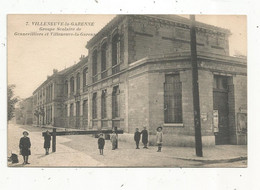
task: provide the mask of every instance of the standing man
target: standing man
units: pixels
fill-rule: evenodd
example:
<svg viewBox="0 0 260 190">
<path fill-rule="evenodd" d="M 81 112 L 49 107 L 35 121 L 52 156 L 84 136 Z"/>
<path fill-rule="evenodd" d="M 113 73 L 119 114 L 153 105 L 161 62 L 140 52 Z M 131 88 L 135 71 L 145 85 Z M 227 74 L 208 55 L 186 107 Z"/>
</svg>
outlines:
<svg viewBox="0 0 260 190">
<path fill-rule="evenodd" d="M 148 149 L 147 145 L 148 143 L 148 130 L 147 132 L 146 127 L 143 127 L 145 128 L 141 131 L 142 137 L 142 142 L 144 146 L 143 148 Z"/>
<path fill-rule="evenodd" d="M 134 139 L 136 143 L 136 149 L 139 149 L 139 145 L 141 133 L 140 133 L 138 128 L 136 128 L 136 131 L 134 135 Z"/>
</svg>

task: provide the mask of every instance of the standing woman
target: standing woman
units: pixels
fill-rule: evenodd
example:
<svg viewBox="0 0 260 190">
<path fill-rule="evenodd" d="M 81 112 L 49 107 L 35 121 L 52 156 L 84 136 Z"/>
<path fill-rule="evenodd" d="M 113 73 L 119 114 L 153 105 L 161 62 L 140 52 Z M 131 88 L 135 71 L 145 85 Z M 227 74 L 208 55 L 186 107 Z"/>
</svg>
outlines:
<svg viewBox="0 0 260 190">
<path fill-rule="evenodd" d="M 30 148 L 31 146 L 30 138 L 28 137 L 29 133 L 26 131 L 23 132 L 23 136 L 20 140 L 19 146 L 21 155 L 22 155 L 24 160 L 23 164 L 25 165 L 26 164 L 31 164 L 28 161 L 29 154 L 30 156 L 31 154 Z"/>
<path fill-rule="evenodd" d="M 114 130 L 113 131 L 111 135 L 110 134 L 110 139 L 112 143 L 112 150 L 115 150 L 116 149 L 117 137 L 117 136 Z"/>
<path fill-rule="evenodd" d="M 44 146 L 46 153 L 47 156 L 49 154 L 49 150 L 50 146 L 51 136 L 48 130 L 47 130 L 44 136 Z"/>
</svg>

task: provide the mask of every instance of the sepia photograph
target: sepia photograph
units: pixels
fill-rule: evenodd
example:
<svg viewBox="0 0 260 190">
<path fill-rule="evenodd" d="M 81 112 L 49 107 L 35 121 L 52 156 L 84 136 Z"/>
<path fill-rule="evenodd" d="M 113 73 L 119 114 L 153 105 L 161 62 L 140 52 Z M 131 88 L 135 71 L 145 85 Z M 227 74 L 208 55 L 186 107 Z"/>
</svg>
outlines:
<svg viewBox="0 0 260 190">
<path fill-rule="evenodd" d="M 7 159 L 5 164 L 9 167 L 22 167 L 26 168 L 47 167 L 142 168 L 248 168 L 247 101 L 247 15 L 195 15 L 149 14 L 106 15 L 100 14 L 7 14 L 7 62 L 8 94 Z"/>
</svg>

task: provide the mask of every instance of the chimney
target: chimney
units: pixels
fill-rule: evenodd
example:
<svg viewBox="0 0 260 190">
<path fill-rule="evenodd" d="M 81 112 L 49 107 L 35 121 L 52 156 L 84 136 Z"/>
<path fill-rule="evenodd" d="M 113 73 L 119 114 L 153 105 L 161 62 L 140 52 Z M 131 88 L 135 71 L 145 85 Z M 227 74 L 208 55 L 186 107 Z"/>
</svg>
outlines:
<svg viewBox="0 0 260 190">
<path fill-rule="evenodd" d="M 79 59 L 81 60 L 85 58 L 85 55 L 81 55 Z"/>
</svg>

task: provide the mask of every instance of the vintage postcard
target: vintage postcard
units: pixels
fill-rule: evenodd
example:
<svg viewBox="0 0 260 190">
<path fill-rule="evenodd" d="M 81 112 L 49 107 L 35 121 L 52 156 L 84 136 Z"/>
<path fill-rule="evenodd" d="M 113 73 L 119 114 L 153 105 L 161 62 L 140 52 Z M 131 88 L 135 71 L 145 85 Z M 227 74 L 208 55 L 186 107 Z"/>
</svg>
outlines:
<svg viewBox="0 0 260 190">
<path fill-rule="evenodd" d="M 247 167 L 247 24 L 247 17 L 242 15 L 102 15 L 9 14 L 7 18 L 8 78 L 8 167 L 137 167 L 206 168 L 210 167 L 219 168 Z"/>
</svg>

